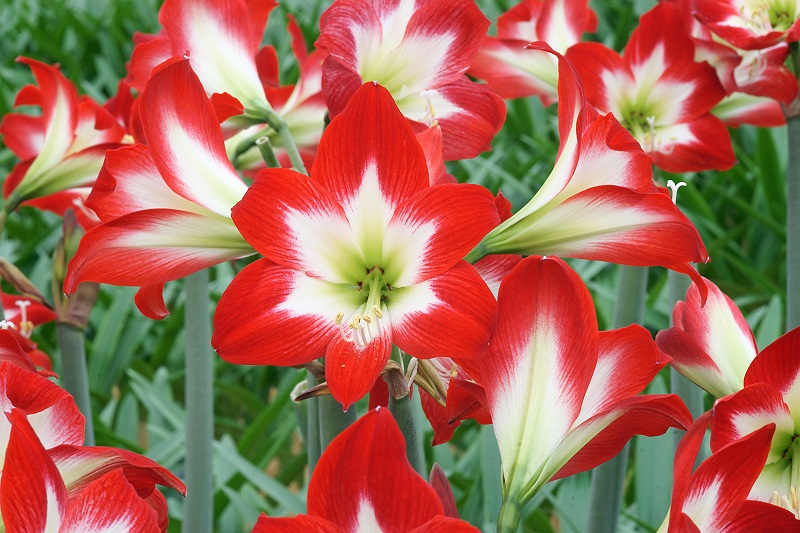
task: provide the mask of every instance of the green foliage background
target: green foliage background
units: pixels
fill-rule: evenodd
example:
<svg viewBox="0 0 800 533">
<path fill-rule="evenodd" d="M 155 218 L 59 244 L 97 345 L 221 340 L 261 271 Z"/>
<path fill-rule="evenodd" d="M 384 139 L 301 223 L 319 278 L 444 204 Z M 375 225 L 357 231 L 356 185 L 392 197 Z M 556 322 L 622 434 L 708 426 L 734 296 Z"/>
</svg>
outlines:
<svg viewBox="0 0 800 533">
<path fill-rule="evenodd" d="M 785 132 L 744 127 L 732 133 L 739 164 L 730 171 L 700 173 L 679 177 L 689 183 L 679 192 L 678 205 L 692 218 L 705 240 L 713 262 L 699 268 L 743 308 L 762 348 L 783 332 L 785 233 Z M 87 334 L 90 377 L 99 445 L 121 446 L 145 454 L 181 475 L 183 456 L 183 304 L 180 282 L 168 283 L 165 296 L 173 315 L 158 323 L 144 318 L 132 305 L 135 289 L 103 286 Z M 216 360 L 215 532 L 249 531 L 260 511 L 277 514 L 303 513 L 306 459 L 288 394 L 304 375 L 296 369 L 235 366 Z M 13 61 L 20 54 L 60 66 L 82 92 L 102 102 L 115 92 L 132 49 L 133 32 L 158 32 L 158 0 L 5 0 L 0 7 L 0 115 L 11 111 L 16 92 L 33 78 L 27 68 Z M 491 151 L 474 160 L 451 163 L 450 171 L 460 179 L 502 190 L 518 209 L 532 196 L 551 170 L 558 146 L 554 108 L 544 109 L 536 98 L 508 102 L 509 116 Z M 492 531 L 500 496 L 496 465 L 497 451 L 490 429 L 464 423 L 451 443 L 426 450 L 428 462 L 441 462 L 451 481 L 464 519 Z M 633 446 L 621 527 L 623 531 L 655 531 L 664 515 L 669 498 L 672 434 L 656 439 L 639 439 Z M 49 291 L 50 257 L 60 232 L 60 219 L 27 207 L 9 216 L 0 254 L 16 263 L 43 291 Z M 525 531 L 585 531 L 590 477 L 586 473 L 548 486 L 526 510 Z M 284 14 L 293 12 L 311 44 L 317 35 L 317 19 L 327 3 L 310 0 L 285 0 L 272 15 L 264 40 L 277 46 L 286 83 L 294 80 L 297 68 L 289 53 Z M 639 17 L 653 2 L 614 0 L 589 2 L 599 15 L 599 31 L 590 37 L 621 50 Z M 572 261 L 595 296 L 601 328 L 609 325 L 614 305 L 617 267 L 601 263 Z M 670 310 L 667 300 L 665 270 L 651 268 L 645 324 L 653 333 L 668 326 Z M 236 266 L 227 263 L 213 269 L 212 297 L 218 298 L 236 272 Z M 34 340 L 58 362 L 54 326 L 46 325 L 37 332 Z M 480 0 L 479 5 L 492 21 L 514 3 L 506 0 Z M 170 531 L 180 531 L 181 497 L 169 493 L 172 518 Z M 0 175 L 6 175 L 17 161 L 4 147 L 0 151 Z M 667 373 L 652 386 L 658 391 L 668 389 Z M 662 185 L 670 176 L 660 175 Z"/>
</svg>

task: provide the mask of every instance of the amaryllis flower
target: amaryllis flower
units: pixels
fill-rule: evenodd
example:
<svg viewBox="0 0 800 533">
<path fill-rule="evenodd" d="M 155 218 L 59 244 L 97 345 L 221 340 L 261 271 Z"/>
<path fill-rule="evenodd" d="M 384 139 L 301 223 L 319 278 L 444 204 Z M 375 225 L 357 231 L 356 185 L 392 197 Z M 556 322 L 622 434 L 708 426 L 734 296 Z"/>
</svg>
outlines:
<svg viewBox="0 0 800 533">
<path fill-rule="evenodd" d="M 41 107 L 41 116 L 12 113 L 5 115 L 0 124 L 4 144 L 22 160 L 12 171 L 3 183 L 3 195 L 6 200 L 6 213 L 24 203 L 34 205 L 61 213 L 68 207 L 73 206 L 83 210 L 83 199 L 98 175 L 106 149 L 119 147 L 126 132 L 110 113 L 87 96 L 79 97 L 73 84 L 63 76 L 58 67 L 21 57 L 17 59 L 31 68 L 37 84 L 24 87 L 17 96 L 15 106 L 30 105 Z M 97 219 L 89 212 L 81 221 L 88 225 Z"/>
<path fill-rule="evenodd" d="M 678 301 L 673 310 L 673 326 L 658 333 L 656 339 L 659 348 L 672 357 L 672 366 L 696 384 L 718 398 L 734 393 L 742 389 L 747 369 L 758 354 L 758 349 L 753 335 L 744 317 L 731 299 L 709 280 L 704 279 L 708 294 L 704 304 L 697 286 L 688 287 L 685 301 Z"/>
<path fill-rule="evenodd" d="M 100 532 L 115 530 L 124 531 L 155 532 L 162 531 L 157 514 L 126 479 L 121 469 L 115 470 L 91 482 L 78 494 L 71 498 L 59 471 L 30 425 L 23 411 L 14 408 L 9 414 L 10 433 L 0 488 L 0 510 L 5 528 L 9 531 L 43 532 L 48 531 L 83 533 Z"/>
<path fill-rule="evenodd" d="M 472 0 L 391 0 L 387 3 L 370 0 L 338 0 L 321 15 L 320 26 L 321 34 L 315 46 L 330 53 L 323 66 L 323 94 L 333 117 L 341 112 L 350 98 L 364 82 L 375 81 L 388 90 L 405 116 L 421 129 L 435 121 L 442 127 L 445 160 L 471 158 L 490 148 L 491 140 L 501 127 L 505 117 L 505 106 L 501 98 L 486 85 L 472 82 L 464 75 L 490 24 Z"/>
<path fill-rule="evenodd" d="M 780 43 L 763 50 L 742 50 L 725 42 L 713 33 L 695 17 L 694 3 L 690 0 L 671 0 L 680 10 L 685 25 L 692 38 L 695 49 L 695 62 L 706 62 L 714 68 L 727 95 L 710 111 L 728 126 L 748 124 L 764 127 L 774 127 L 785 123 L 784 114 L 778 101 L 788 104 L 797 96 L 798 88 L 797 80 L 784 64 L 789 52 L 787 43 Z"/>
<path fill-rule="evenodd" d="M 530 202 L 487 235 L 470 255 L 472 260 L 492 254 L 553 255 L 605 261 L 638 266 L 661 265 L 695 275 L 695 271 L 685 263 L 707 261 L 708 256 L 697 231 L 692 224 L 675 206 L 668 195 L 659 190 L 652 181 L 651 161 L 631 136 L 612 115 L 600 116 L 587 105 L 581 83 L 568 61 L 556 53 L 559 60 L 559 130 L 561 141 L 555 167 L 543 185 Z M 544 43 L 537 43 L 531 53 L 547 55 L 554 52 Z"/>
<path fill-rule="evenodd" d="M 166 66 L 151 79 L 139 100 L 139 114 L 148 145 L 139 144 L 109 152 L 101 174 L 87 203 L 104 222 L 85 234 L 70 264 L 63 289 L 70 294 L 84 281 L 144 287 L 137 295 L 136 303 L 146 316 L 162 319 L 168 312 L 163 302 L 162 291 L 164 282 L 180 278 L 218 263 L 252 254 L 253 250 L 244 240 L 230 219 L 232 206 L 242 198 L 247 188 L 227 158 L 219 123 L 213 107 L 187 61 L 183 60 Z"/>
<path fill-rule="evenodd" d="M 778 339 L 760 352 L 750 365 L 744 377 L 744 387 L 734 394 L 717 400 L 711 425 L 711 451 L 715 452 L 759 427 L 772 422 L 776 426 L 765 465 L 749 494 L 749 498 L 769 502 L 775 497 L 781 500 L 795 501 L 800 488 L 800 442 L 797 438 L 800 426 L 800 328 L 796 328 Z M 800 511 L 795 503 L 793 510 L 797 515 Z"/>
<path fill-rule="evenodd" d="M 714 453 L 692 472 L 712 411 L 699 418 L 687 432 L 679 444 L 675 459 L 672 503 L 669 515 L 658 532 L 687 533 L 699 531 L 711 533 L 748 533 L 754 531 L 800 531 L 800 524 L 791 513 L 781 507 L 766 503 L 746 499 L 766 460 L 775 426 L 771 423 L 731 443 Z"/>
<path fill-rule="evenodd" d="M 707 64 L 695 62 L 695 49 L 679 8 L 663 2 L 641 17 L 639 26 L 633 32 L 622 55 L 598 43 L 581 43 L 570 48 L 567 54 L 583 80 L 588 101 L 601 112 L 612 112 L 633 135 L 653 160 L 655 165 L 670 172 L 680 172 L 730 168 L 735 161 L 728 131 L 719 119 L 710 114 L 710 110 L 726 95 L 712 67 Z"/>
<path fill-rule="evenodd" d="M 213 98 L 221 105 L 242 105 L 247 111 L 270 109 L 259 75 L 256 60 L 269 14 L 277 4 L 274 0 L 165 0 L 159 12 L 159 20 L 164 28 L 159 34 L 152 36 L 138 36 L 128 69 L 128 80 L 134 88 L 142 90 L 152 74 L 153 69 L 166 60 L 175 57 L 182 57 L 188 53 L 195 71 L 208 95 L 217 95 Z M 230 102 L 230 97 L 235 98 L 238 102 Z"/>
<path fill-rule="evenodd" d="M 497 21 L 497 38 L 487 36 L 471 63 L 468 73 L 473 76 L 485 80 L 504 98 L 515 98 L 538 95 L 546 106 L 558 100 L 557 82 L 558 78 L 558 65 L 555 57 L 531 52 L 525 47 L 533 41 L 545 41 L 556 51 L 563 54 L 574 44 L 580 42 L 583 33 L 596 31 L 597 17 L 593 10 L 589 8 L 587 0 L 524 0 L 499 17 Z"/>
<path fill-rule="evenodd" d="M 683 429 L 691 425 L 691 415 L 676 395 L 638 395 L 670 359 L 658 350 L 647 331 L 638 326 L 599 333 L 593 302 L 588 290 L 577 274 L 558 258 L 529 257 L 520 262 L 501 284 L 498 301 L 498 321 L 486 357 L 480 363 L 482 380 L 502 461 L 504 507 L 519 510 L 547 481 L 564 477 L 592 468 L 612 458 L 634 434 L 659 435 L 672 426 Z"/>
<path fill-rule="evenodd" d="M 307 503 L 308 514 L 289 518 L 272 518 L 262 514 L 253 530 L 254 533 L 301 533 L 312 531 L 331 533 L 354 533 L 360 531 L 378 531 L 390 533 L 478 532 L 476 528 L 461 520 L 446 516 L 443 504 L 436 492 L 410 465 L 406 456 L 404 438 L 388 409 L 378 408 L 369 412 L 335 438 L 321 456 L 309 483 Z"/>
<path fill-rule="evenodd" d="M 266 258 L 246 266 L 235 278 L 219 302 L 212 345 L 225 360 L 239 364 L 299 365 L 325 355 L 325 374 L 331 393 L 346 408 L 369 391 L 388 360 L 393 344 L 418 359 L 440 356 L 479 357 L 484 351 L 494 322 L 495 302 L 489 290 L 471 266 L 461 259 L 498 220 L 491 193 L 479 186 L 456 184 L 430 185 L 425 157 L 410 128 L 386 89 L 368 82 L 354 95 L 346 110 L 334 119 L 324 133 L 310 178 L 287 169 L 263 169 L 241 202 L 233 208 L 233 220 L 248 242 Z M 447 325 L 448 336 L 430 324 Z"/>
<path fill-rule="evenodd" d="M 781 42 L 792 42 L 800 39 L 800 3 L 793 0 L 694 0 L 695 16 L 713 32 L 738 48 L 748 50 L 767 48 Z"/>
</svg>

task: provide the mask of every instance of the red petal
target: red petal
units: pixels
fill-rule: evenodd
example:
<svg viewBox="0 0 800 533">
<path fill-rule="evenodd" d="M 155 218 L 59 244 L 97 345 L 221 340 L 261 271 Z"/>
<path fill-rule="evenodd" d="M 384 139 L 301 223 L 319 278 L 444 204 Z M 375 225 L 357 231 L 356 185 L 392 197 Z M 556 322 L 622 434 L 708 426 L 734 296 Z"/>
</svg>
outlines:
<svg viewBox="0 0 800 533">
<path fill-rule="evenodd" d="M 163 297 L 164 283 L 151 285 L 139 288 L 134 298 L 135 304 L 142 314 L 151 319 L 156 320 L 160 320 L 169 315 L 169 310 L 166 306 Z"/>
<path fill-rule="evenodd" d="M 269 517 L 262 513 L 251 532 L 252 533 L 307 533 L 311 532 L 318 533 L 345 533 L 346 530 L 327 520 L 313 516 L 303 515 L 299 515 L 289 518 L 277 518 Z"/>
<path fill-rule="evenodd" d="M 334 439 L 321 457 L 309 485 L 308 498 L 308 514 L 329 520 L 347 531 L 352 531 L 367 525 L 365 518 L 373 518 L 381 530 L 387 533 L 404 533 L 444 512 L 435 490 L 411 468 L 406 457 L 403 437 L 388 410 L 378 409 L 369 412 Z"/>
<path fill-rule="evenodd" d="M 359 400 L 370 391 L 387 363 L 391 354 L 392 346 L 392 336 L 385 333 L 372 340 L 366 347 L 358 346 L 352 342 L 348 342 L 340 336 L 335 336 L 328 346 L 325 358 L 325 377 L 332 395 L 343 407 L 345 411 L 354 403 Z"/>
</svg>

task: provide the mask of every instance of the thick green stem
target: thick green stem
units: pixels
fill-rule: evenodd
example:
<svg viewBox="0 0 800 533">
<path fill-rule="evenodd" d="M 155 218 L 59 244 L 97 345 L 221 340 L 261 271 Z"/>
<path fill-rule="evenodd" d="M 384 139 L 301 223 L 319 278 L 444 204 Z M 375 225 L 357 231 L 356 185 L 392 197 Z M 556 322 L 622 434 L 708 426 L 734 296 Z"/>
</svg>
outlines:
<svg viewBox="0 0 800 533">
<path fill-rule="evenodd" d="M 307 403 L 307 431 L 308 439 L 306 446 L 308 461 L 309 479 L 321 455 L 322 450 L 321 441 L 321 434 L 320 411 L 319 398 L 313 397 L 303 401 Z M 312 372 L 308 371 L 308 388 L 316 386 L 317 382 Z"/>
<path fill-rule="evenodd" d="M 497 528 L 497 533 L 516 533 L 518 532 L 521 519 L 521 507 L 519 503 L 514 501 L 506 500 L 502 503 L 499 514 Z"/>
<path fill-rule="evenodd" d="M 85 430 L 84 445 L 89 446 L 94 446 L 95 442 L 93 426 L 91 402 L 85 351 L 83 331 L 71 324 L 58 322 L 57 327 L 57 335 L 61 355 L 62 369 L 60 378 L 62 386 L 73 396 L 80 411 L 85 417 Z"/>
<path fill-rule="evenodd" d="M 293 167 L 300 173 L 307 174 L 303 161 L 293 137 L 288 126 L 281 116 L 270 110 L 265 110 L 266 121 L 277 133 L 281 139 L 284 149 L 286 150 Z"/>
<path fill-rule="evenodd" d="M 589 524 L 589 533 L 615 533 L 623 494 L 623 488 L 628 456 L 629 448 L 627 444 L 618 455 L 595 469 L 592 476 Z M 617 301 L 612 326 L 619 328 L 643 321 L 647 284 L 647 269 L 640 267 L 621 266 L 617 290 Z"/>
<path fill-rule="evenodd" d="M 351 405 L 347 412 L 343 412 L 343 406 L 330 395 L 318 397 L 319 405 L 319 417 L 321 449 L 323 453 L 331 441 L 355 421 L 357 417 L 356 409 L 355 405 Z"/>
<path fill-rule="evenodd" d="M 397 400 L 390 393 L 389 402 L 389 410 L 393 415 L 405 439 L 407 456 L 412 467 L 425 478 L 427 478 L 427 470 L 425 464 L 425 459 L 421 436 L 419 432 L 412 402 L 409 395 Z"/>
<path fill-rule="evenodd" d="M 211 327 L 208 285 L 209 279 L 208 269 L 187 276 L 184 287 L 186 298 L 185 306 L 186 390 L 185 398 L 186 410 L 186 444 L 185 463 L 187 494 L 184 510 L 183 533 L 211 533 L 213 524 L 213 497 L 212 474 L 214 416 L 213 399 L 213 357 L 211 347 Z"/>
<path fill-rule="evenodd" d="M 497 441 L 492 426 L 482 426 L 480 430 L 481 446 L 481 469 L 483 514 L 484 520 L 482 531 L 488 531 L 493 529 L 501 508 L 502 498 L 501 460 Z"/>
<path fill-rule="evenodd" d="M 800 325 L 800 116 L 792 116 L 787 119 L 788 152 L 787 175 L 787 212 L 786 273 L 787 282 L 786 290 L 787 296 L 786 330 L 791 330 Z"/>
</svg>

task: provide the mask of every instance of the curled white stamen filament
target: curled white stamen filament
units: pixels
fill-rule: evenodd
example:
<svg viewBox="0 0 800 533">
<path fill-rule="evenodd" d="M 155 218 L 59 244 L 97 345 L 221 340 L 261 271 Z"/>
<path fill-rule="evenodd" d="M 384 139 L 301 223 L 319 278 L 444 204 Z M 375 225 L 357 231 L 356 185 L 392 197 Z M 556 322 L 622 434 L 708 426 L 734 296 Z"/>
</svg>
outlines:
<svg viewBox="0 0 800 533">
<path fill-rule="evenodd" d="M 6 330 L 11 329 L 16 329 L 15 325 L 11 322 L 6 320 L 0 320 L 0 329 Z"/>
<path fill-rule="evenodd" d="M 672 192 L 672 200 L 675 205 L 676 203 L 678 190 L 683 186 L 687 186 L 686 182 L 677 182 L 677 183 L 670 179 L 667 182 L 667 186 Z"/>
</svg>

